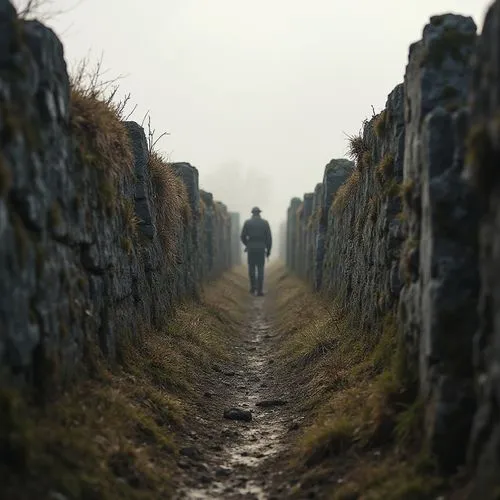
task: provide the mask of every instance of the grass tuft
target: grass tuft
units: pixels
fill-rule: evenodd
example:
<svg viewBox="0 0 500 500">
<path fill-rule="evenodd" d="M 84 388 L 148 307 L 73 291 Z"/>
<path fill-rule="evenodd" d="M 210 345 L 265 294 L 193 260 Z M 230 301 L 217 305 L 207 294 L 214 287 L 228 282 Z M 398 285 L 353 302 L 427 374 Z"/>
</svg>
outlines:
<svg viewBox="0 0 500 500">
<path fill-rule="evenodd" d="M 118 105 L 105 98 L 100 88 L 93 85 L 85 85 L 83 78 L 75 77 L 71 83 L 71 128 L 77 150 L 82 160 L 87 164 L 103 171 L 116 181 L 120 176 L 132 173 L 133 165 L 133 157 L 128 134 L 126 129 L 122 122 Z"/>
<path fill-rule="evenodd" d="M 334 197 L 332 204 L 333 209 L 337 212 L 341 212 L 354 198 L 359 185 L 361 179 L 361 175 L 359 169 L 355 169 L 348 178 L 337 191 Z"/>
<path fill-rule="evenodd" d="M 179 248 L 177 247 L 184 226 L 188 224 L 191 218 L 191 210 L 189 204 L 187 191 L 184 183 L 169 164 L 159 153 L 152 151 L 149 157 L 149 167 L 151 172 L 154 190 L 154 205 L 156 209 L 157 226 L 158 232 L 164 248 L 166 261 L 169 265 L 174 266 L 177 260 Z"/>
<path fill-rule="evenodd" d="M 376 177 L 380 184 L 384 184 L 393 174 L 394 166 L 394 157 L 390 154 L 386 154 L 382 159 L 376 169 L 375 172 Z"/>
<path fill-rule="evenodd" d="M 348 136 L 348 155 L 351 160 L 355 161 L 358 166 L 362 163 L 363 157 L 366 152 L 369 152 L 369 147 L 361 133 L 357 135 Z"/>
</svg>

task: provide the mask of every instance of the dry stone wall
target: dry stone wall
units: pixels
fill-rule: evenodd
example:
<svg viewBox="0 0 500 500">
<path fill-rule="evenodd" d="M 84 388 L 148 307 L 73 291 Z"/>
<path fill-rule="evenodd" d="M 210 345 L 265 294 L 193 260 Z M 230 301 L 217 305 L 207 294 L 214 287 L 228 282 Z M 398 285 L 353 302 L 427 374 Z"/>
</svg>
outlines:
<svg viewBox="0 0 500 500">
<path fill-rule="evenodd" d="M 500 112 L 500 2 L 496 1 L 487 14 L 475 55 L 471 88 L 469 96 L 470 124 L 468 132 L 465 165 L 466 177 L 474 188 L 479 203 L 480 219 L 478 237 L 480 260 L 479 326 L 473 338 L 473 344 L 469 348 L 473 354 L 473 363 L 477 409 L 474 416 L 469 459 L 476 471 L 477 476 L 470 498 L 488 498 L 492 491 L 500 492 L 500 480 L 498 472 L 500 468 L 500 317 L 500 260 L 499 245 L 500 235 L 498 223 L 500 212 L 500 138 L 498 128 Z"/>
<path fill-rule="evenodd" d="M 364 123 L 361 133 L 349 141 L 354 162 L 334 160 L 326 167 L 322 184 L 316 187 L 309 220 L 304 219 L 306 199 L 293 198 L 287 213 L 286 260 L 288 268 L 306 279 L 314 289 L 333 298 L 350 313 L 361 328 L 377 336 L 387 315 L 397 318 L 400 340 L 405 347 L 408 370 L 416 376 L 420 397 L 425 406 L 424 434 L 443 471 L 452 471 L 466 463 L 475 471 L 471 498 L 493 498 L 492 493 L 499 487 L 500 453 L 500 379 L 500 337 L 498 324 L 500 269 L 497 247 L 499 177 L 496 173 L 500 156 L 498 129 L 500 74 L 500 1 L 490 8 L 481 36 L 477 36 L 472 18 L 449 14 L 433 17 L 424 29 L 422 39 L 411 46 L 404 81 L 389 94 L 384 111 Z M 303 242 L 313 242 L 312 251 Z M 321 191 L 323 199 L 316 213 Z"/>
<path fill-rule="evenodd" d="M 25 22 L 18 19 L 15 10 L 7 0 L 0 0 L 0 367 L 2 380 L 36 388 L 36 395 L 42 398 L 89 366 L 87 361 L 99 351 L 112 362 L 121 343 L 140 340 L 141 332 L 166 323 L 176 301 L 197 297 L 204 279 L 216 277 L 230 267 L 233 229 L 226 207 L 211 200 L 211 209 L 202 211 L 197 169 L 186 162 L 168 166 L 171 177 L 161 186 L 151 170 L 151 156 L 143 129 L 134 122 L 121 123 L 106 105 L 90 95 L 77 94 L 70 85 L 61 43 L 52 31 L 35 21 Z"/>
</svg>

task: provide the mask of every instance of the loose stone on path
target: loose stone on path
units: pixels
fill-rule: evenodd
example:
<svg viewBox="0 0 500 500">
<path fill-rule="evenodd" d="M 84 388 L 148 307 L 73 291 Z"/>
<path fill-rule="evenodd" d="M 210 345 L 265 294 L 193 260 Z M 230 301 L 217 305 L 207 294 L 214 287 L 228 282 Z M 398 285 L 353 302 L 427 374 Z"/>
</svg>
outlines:
<svg viewBox="0 0 500 500">
<path fill-rule="evenodd" d="M 231 420 L 247 421 L 248 422 L 252 420 L 252 415 L 250 411 L 239 408 L 231 408 L 224 410 L 224 418 Z"/>
</svg>

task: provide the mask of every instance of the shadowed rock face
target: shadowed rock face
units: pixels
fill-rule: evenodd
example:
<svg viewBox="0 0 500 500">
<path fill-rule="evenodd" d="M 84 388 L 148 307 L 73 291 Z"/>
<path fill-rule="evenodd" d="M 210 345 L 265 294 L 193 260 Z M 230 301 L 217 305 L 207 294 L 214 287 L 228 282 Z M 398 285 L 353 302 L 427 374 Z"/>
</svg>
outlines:
<svg viewBox="0 0 500 500">
<path fill-rule="evenodd" d="M 500 325 L 498 314 L 500 307 L 500 262 L 498 221 L 500 212 L 500 196 L 498 171 L 500 155 L 500 147 L 498 131 L 500 75 L 500 2 L 496 1 L 488 12 L 475 56 L 470 99 L 470 119 L 466 171 L 467 177 L 475 188 L 481 204 L 481 221 L 479 232 L 481 285 L 479 309 L 480 324 L 474 339 L 474 362 L 478 409 L 475 416 L 470 449 L 470 460 L 476 471 L 476 479 L 471 498 L 490 498 L 491 491 L 499 492 L 500 482 L 498 472 L 500 468 Z"/>
<path fill-rule="evenodd" d="M 20 22 L 9 2 L 0 0 L 0 369 L 8 379 L 36 384 L 42 395 L 75 375 L 96 344 L 109 360 L 115 360 L 118 344 L 137 336 L 140 329 L 161 324 L 177 300 L 197 294 L 204 268 L 209 267 L 209 258 L 217 261 L 212 277 L 228 268 L 231 243 L 230 222 L 226 208 L 221 204 L 218 217 L 213 219 L 215 254 L 210 256 L 206 242 L 201 240 L 201 233 L 207 222 L 200 214 L 200 197 L 197 170 L 187 163 L 172 166 L 186 186 L 193 217 L 180 234 L 178 264 L 173 270 L 167 263 L 163 246 L 158 235 L 153 182 L 149 167 L 147 142 L 142 128 L 134 122 L 125 122 L 124 143 L 115 146 L 124 159 L 119 176 L 111 172 L 110 165 L 98 164 L 84 152 L 84 145 L 74 131 L 76 126 L 90 134 L 94 123 L 74 123 L 70 99 L 70 87 L 61 44 L 53 32 L 37 22 Z M 134 216 L 138 221 L 138 235 L 131 227 Z"/>
<path fill-rule="evenodd" d="M 325 252 L 325 239 L 328 229 L 328 212 L 334 196 L 336 192 L 352 171 L 354 165 L 351 161 L 343 159 L 333 159 L 326 165 L 322 184 L 316 185 L 312 203 L 313 205 L 312 212 L 311 229 L 313 233 L 310 237 L 312 249 L 312 255 L 307 259 L 310 264 L 311 270 L 308 274 L 308 280 L 312 282 L 315 290 L 319 291 L 322 285 L 323 267 Z"/>
<path fill-rule="evenodd" d="M 477 326 L 477 301 L 479 282 L 477 240 L 478 214 L 476 200 L 470 189 L 461 178 L 463 155 L 468 116 L 465 106 L 470 76 L 470 60 L 475 44 L 475 25 L 471 18 L 446 15 L 432 19 L 424 30 L 423 39 L 411 47 L 405 79 L 405 123 L 406 131 L 404 180 L 408 193 L 406 262 L 410 263 L 406 273 L 408 279 L 403 289 L 400 304 L 400 317 L 412 361 L 417 362 L 422 395 L 428 403 L 427 428 L 432 447 L 440 457 L 445 467 L 452 468 L 463 461 L 474 404 L 472 380 L 471 338 Z"/>
</svg>

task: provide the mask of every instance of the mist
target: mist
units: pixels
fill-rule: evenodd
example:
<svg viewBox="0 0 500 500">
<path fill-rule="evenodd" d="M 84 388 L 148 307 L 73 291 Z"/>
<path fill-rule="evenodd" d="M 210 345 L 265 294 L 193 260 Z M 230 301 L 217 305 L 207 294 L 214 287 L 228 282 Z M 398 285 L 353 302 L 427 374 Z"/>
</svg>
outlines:
<svg viewBox="0 0 500 500">
<path fill-rule="evenodd" d="M 102 59 L 107 79 L 121 76 L 118 97 L 131 93 L 132 118 L 140 123 L 149 111 L 157 133 L 168 132 L 158 145 L 173 161 L 188 161 L 199 169 L 201 186 L 245 219 L 253 205 L 259 205 L 277 237 L 279 223 L 284 219 L 289 199 L 309 192 L 321 181 L 324 167 L 333 158 L 346 157 L 346 134 L 358 133 L 364 119 L 383 109 L 387 95 L 403 79 L 409 45 L 421 37 L 422 29 L 432 15 L 449 12 L 471 15 L 479 27 L 482 23 L 489 0 L 422 0 L 418 2 L 353 0 L 349 2 L 322 0 L 307 2 L 296 0 L 255 0 L 251 2 L 223 0 L 151 0 L 143 2 L 128 0 L 55 0 L 49 5 L 60 14 L 46 20 L 63 42 L 69 68 L 84 58 Z"/>
</svg>

